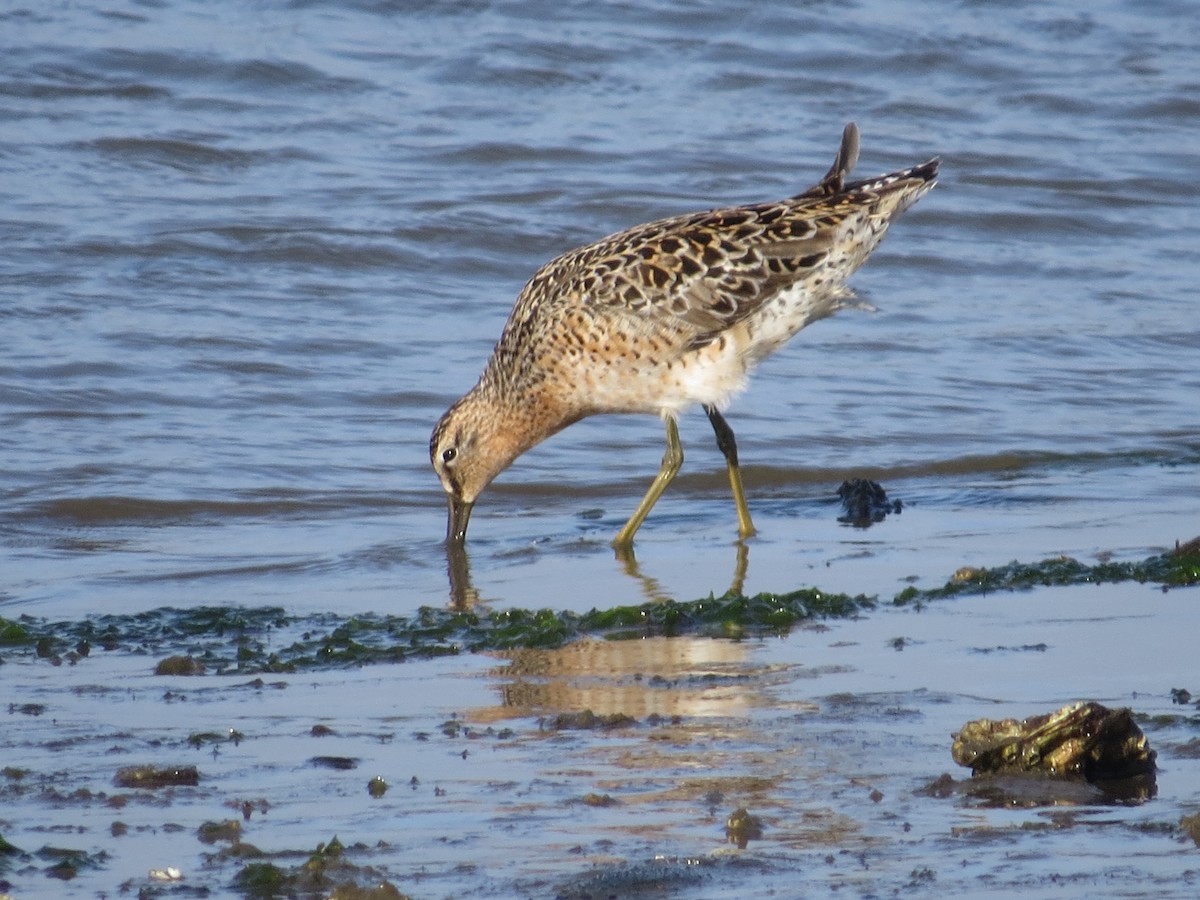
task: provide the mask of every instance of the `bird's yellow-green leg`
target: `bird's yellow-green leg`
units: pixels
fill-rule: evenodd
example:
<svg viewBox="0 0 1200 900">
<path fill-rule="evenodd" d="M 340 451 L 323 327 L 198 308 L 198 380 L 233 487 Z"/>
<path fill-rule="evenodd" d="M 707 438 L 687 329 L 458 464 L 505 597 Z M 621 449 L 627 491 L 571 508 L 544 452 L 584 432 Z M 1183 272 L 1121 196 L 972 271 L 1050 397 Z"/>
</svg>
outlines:
<svg viewBox="0 0 1200 900">
<path fill-rule="evenodd" d="M 654 505 L 680 469 L 684 458 L 675 418 L 667 417 L 666 422 L 667 445 L 660 470 L 633 514 L 614 539 L 612 543 L 615 548 L 624 549 L 631 547 L 635 534 Z"/>
<path fill-rule="evenodd" d="M 709 418 L 715 433 L 718 447 L 726 458 L 729 478 L 739 524 L 739 536 L 744 539 L 753 536 L 756 532 L 751 519 L 740 474 L 735 437 L 731 428 L 723 417 L 714 406 L 704 405 L 704 410 Z"/>
</svg>

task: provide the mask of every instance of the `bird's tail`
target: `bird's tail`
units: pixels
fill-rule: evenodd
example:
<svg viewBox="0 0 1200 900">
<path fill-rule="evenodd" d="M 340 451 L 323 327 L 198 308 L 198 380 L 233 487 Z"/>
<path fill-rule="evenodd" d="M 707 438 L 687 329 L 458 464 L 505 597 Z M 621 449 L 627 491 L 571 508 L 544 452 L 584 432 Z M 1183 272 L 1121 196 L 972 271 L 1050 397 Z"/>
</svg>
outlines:
<svg viewBox="0 0 1200 900">
<path fill-rule="evenodd" d="M 847 177 L 857 162 L 860 148 L 860 134 L 856 124 L 850 121 L 844 128 L 841 143 L 833 164 L 820 182 L 793 199 L 830 197 L 844 193 L 878 193 L 896 185 L 914 188 L 911 199 L 905 204 L 905 208 L 929 190 L 936 180 L 941 159 L 935 158 L 919 165 L 888 174 L 854 182 L 847 182 Z"/>
</svg>

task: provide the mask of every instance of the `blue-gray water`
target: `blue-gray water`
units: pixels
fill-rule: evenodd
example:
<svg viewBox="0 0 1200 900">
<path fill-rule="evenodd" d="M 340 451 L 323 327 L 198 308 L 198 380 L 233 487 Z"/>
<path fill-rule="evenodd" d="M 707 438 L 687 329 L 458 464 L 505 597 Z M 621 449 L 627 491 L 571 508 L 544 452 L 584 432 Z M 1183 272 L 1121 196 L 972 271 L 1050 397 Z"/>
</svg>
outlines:
<svg viewBox="0 0 1200 900">
<path fill-rule="evenodd" d="M 1200 119 L 1194 61 L 1200 25 L 1188 4 L 1091 3 L 1086 11 L 1030 3 L 818 4 L 417 4 L 317 3 L 26 6 L 4 12 L 0 72 L 3 328 L 0 380 L 5 603 L 40 612 L 265 599 L 303 607 L 373 606 L 398 611 L 445 600 L 444 500 L 427 464 L 427 435 L 440 412 L 475 381 L 520 286 L 540 263 L 573 246 L 653 216 L 797 192 L 826 169 L 845 120 L 861 124 L 864 175 L 943 155 L 941 186 L 901 221 L 854 283 L 882 310 L 818 323 L 763 367 L 731 412 L 762 537 L 750 550 L 747 589 L 784 588 L 798 579 L 790 561 L 819 562 L 859 535 L 839 525 L 829 499 L 844 476 L 871 473 L 915 513 L 878 529 L 879 542 L 915 542 L 913 527 L 944 533 L 1046 525 L 1033 544 L 1048 552 L 1158 547 L 1184 535 L 1200 452 L 1200 323 L 1195 300 Z M 474 585 L 485 598 L 525 605 L 611 603 L 639 595 L 605 548 L 658 466 L 663 429 L 652 417 L 585 421 L 520 460 L 479 503 L 471 535 Z M 637 543 L 642 566 L 670 594 L 689 598 L 726 587 L 734 528 L 721 461 L 702 415 L 685 420 L 686 468 Z M 995 562 L 1028 552 L 1018 533 L 988 537 Z M 1093 536 L 1068 527 L 1080 520 L 1112 526 Z M 945 574 L 934 558 L 905 574 Z"/>
<path fill-rule="evenodd" d="M 938 584 L 957 568 L 1053 555 L 1142 557 L 1200 532 L 1200 214 L 1200 19 L 1192 2 L 890 2 L 721 4 L 692 0 L 646 2 L 110 2 L 6 4 L 0 19 L 0 615 L 69 616 L 201 604 L 278 604 L 292 611 L 405 612 L 448 602 L 444 496 L 428 465 L 428 435 L 439 414 L 474 383 L 524 281 L 551 256 L 615 230 L 667 214 L 797 193 L 827 170 L 845 121 L 861 126 L 863 177 L 942 156 L 941 184 L 900 220 L 853 284 L 880 312 L 846 313 L 808 329 L 761 368 L 731 410 L 756 523 L 742 586 L 749 592 L 813 586 L 891 596 L 909 581 Z M 736 520 L 709 425 L 698 412 L 683 419 L 684 470 L 637 537 L 638 570 L 617 563 L 607 545 L 658 467 L 664 435 L 654 417 L 603 417 L 579 423 L 519 460 L 477 504 L 469 541 L 473 590 L 493 604 L 577 609 L 724 591 L 737 577 Z M 865 531 L 838 524 L 834 492 L 844 477 L 871 476 L 905 504 L 903 513 Z"/>
</svg>

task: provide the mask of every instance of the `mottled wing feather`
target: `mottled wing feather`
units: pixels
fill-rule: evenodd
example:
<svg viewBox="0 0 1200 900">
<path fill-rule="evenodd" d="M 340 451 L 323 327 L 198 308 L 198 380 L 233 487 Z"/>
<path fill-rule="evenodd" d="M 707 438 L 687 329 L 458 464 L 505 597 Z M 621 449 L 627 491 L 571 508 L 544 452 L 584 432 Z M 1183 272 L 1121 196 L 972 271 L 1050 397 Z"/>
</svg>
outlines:
<svg viewBox="0 0 1200 900">
<path fill-rule="evenodd" d="M 531 302 L 544 307 L 545 303 L 599 305 L 646 318 L 646 327 L 658 334 L 670 333 L 680 350 L 700 347 L 756 311 L 781 290 L 790 286 L 825 259 L 839 225 L 849 212 L 849 205 L 791 201 L 711 211 L 665 220 L 614 235 L 603 242 L 567 254 L 546 266 L 527 287 L 518 306 Z"/>
<path fill-rule="evenodd" d="M 858 156 L 858 131 L 849 125 L 832 168 L 816 186 L 788 200 L 694 213 L 640 225 L 565 254 L 545 265 L 523 289 L 499 344 L 506 348 L 535 318 L 576 306 L 605 308 L 608 315 L 618 314 L 637 330 L 666 338 L 682 352 L 704 346 L 733 325 L 751 315 L 780 292 L 807 277 L 827 259 L 848 216 L 872 216 L 886 194 L 909 192 L 901 209 L 889 210 L 889 219 L 924 193 L 910 189 L 929 182 L 936 172 L 937 161 L 873 179 L 846 184 L 845 178 Z"/>
<path fill-rule="evenodd" d="M 559 258 L 542 275 L 552 283 L 572 285 L 564 294 L 578 302 L 598 304 L 647 317 L 646 327 L 660 334 L 668 331 L 681 352 L 703 346 L 741 320 L 754 314 L 763 304 L 794 283 L 825 259 L 851 203 L 828 201 L 844 191 L 845 179 L 858 160 L 860 139 L 857 125 L 848 123 L 832 166 L 818 184 L 789 201 L 715 210 L 676 217 L 633 228 Z M 550 291 L 534 288 L 544 301 Z"/>
</svg>

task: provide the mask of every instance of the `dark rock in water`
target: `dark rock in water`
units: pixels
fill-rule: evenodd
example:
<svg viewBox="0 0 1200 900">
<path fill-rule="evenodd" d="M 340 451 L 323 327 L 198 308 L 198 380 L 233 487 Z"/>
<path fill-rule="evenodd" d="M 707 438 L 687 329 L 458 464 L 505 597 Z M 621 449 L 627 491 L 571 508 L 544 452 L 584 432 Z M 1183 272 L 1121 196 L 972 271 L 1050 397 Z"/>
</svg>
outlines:
<svg viewBox="0 0 1200 900">
<path fill-rule="evenodd" d="M 155 668 L 155 675 L 195 676 L 204 674 L 206 669 L 202 662 L 190 656 L 182 655 L 168 657 L 159 661 Z"/>
<path fill-rule="evenodd" d="M 759 817 L 751 814 L 744 808 L 738 808 L 728 817 L 726 825 L 726 833 L 729 843 L 737 845 L 741 849 L 745 849 L 750 840 L 760 840 L 763 835 L 763 826 Z"/>
<path fill-rule="evenodd" d="M 972 768 L 973 773 L 1036 773 L 1054 776 L 1081 777 L 1091 782 L 1154 774 L 1156 756 L 1127 708 L 1113 710 L 1093 702 L 1070 705 L 1050 714 L 1031 717 L 1024 720 L 978 720 L 966 723 L 954 737 L 952 756 L 958 764 Z"/>
<path fill-rule="evenodd" d="M 551 718 L 540 720 L 539 724 L 544 728 L 556 731 L 577 729 L 582 730 L 600 730 L 629 727 L 636 725 L 637 721 L 628 715 L 617 713 L 605 715 L 597 715 L 588 708 L 579 712 L 561 713 Z"/>
<path fill-rule="evenodd" d="M 950 797 L 955 793 L 958 782 L 948 773 L 943 773 L 924 787 L 915 789 L 914 793 L 919 796 L 942 798 Z"/>
<path fill-rule="evenodd" d="M 358 767 L 359 759 L 350 757 L 332 756 L 316 756 L 309 759 L 309 764 L 315 767 L 332 769 L 337 770 L 352 770 Z"/>
<path fill-rule="evenodd" d="M 596 900 L 600 898 L 652 898 L 693 895 L 699 885 L 705 884 L 712 878 L 713 870 L 723 870 L 729 865 L 729 859 L 704 854 L 686 859 L 662 855 L 648 862 L 630 864 L 626 863 L 608 864 L 600 862 L 595 863 L 579 874 L 570 876 L 545 896 L 553 896 L 559 900 Z"/>
<path fill-rule="evenodd" d="M 196 786 L 200 782 L 196 766 L 161 767 L 147 765 L 120 768 L 114 777 L 114 784 L 119 787 L 141 789 L 154 789 L 171 786 Z"/>
<path fill-rule="evenodd" d="M 857 478 L 844 481 L 837 492 L 842 504 L 843 515 L 839 516 L 838 521 L 861 527 L 868 527 L 872 524 L 882 521 L 889 513 L 899 514 L 903 508 L 900 500 L 890 501 L 883 487 L 873 480 Z"/>
<path fill-rule="evenodd" d="M 966 723 L 953 737 L 952 756 L 957 763 L 972 768 L 972 778 L 959 782 L 945 774 L 917 793 L 935 797 L 963 796 L 987 808 L 1017 808 L 1139 802 L 1157 795 L 1155 755 L 1128 708 L 1110 709 L 1093 702 L 1072 704 L 1055 712 L 1020 720 L 977 720 Z"/>
<path fill-rule="evenodd" d="M 219 822 L 207 821 L 200 825 L 197 834 L 199 841 L 205 844 L 211 844 L 219 842 L 239 843 L 242 833 L 241 823 L 236 820 L 231 819 Z"/>
</svg>

